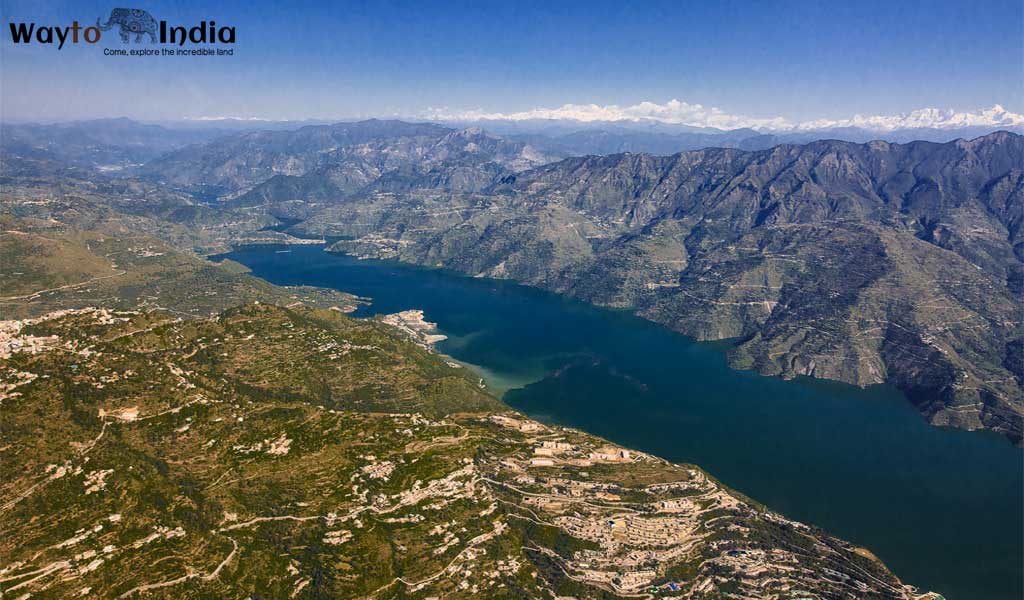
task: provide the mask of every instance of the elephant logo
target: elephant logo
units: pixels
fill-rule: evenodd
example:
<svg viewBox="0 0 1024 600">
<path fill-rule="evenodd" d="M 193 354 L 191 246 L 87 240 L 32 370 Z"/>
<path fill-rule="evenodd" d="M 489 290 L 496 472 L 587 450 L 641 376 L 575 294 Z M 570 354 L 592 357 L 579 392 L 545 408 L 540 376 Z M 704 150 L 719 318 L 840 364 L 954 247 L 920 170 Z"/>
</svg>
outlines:
<svg viewBox="0 0 1024 600">
<path fill-rule="evenodd" d="M 101 24 L 98 17 L 96 25 L 104 32 L 116 25 L 120 26 L 119 34 L 123 43 L 128 43 L 130 34 L 135 34 L 135 43 L 140 42 L 144 33 L 149 35 L 151 43 L 156 43 L 157 21 L 147 11 L 139 9 L 116 8 L 111 11 L 110 16 L 106 24 Z"/>
</svg>

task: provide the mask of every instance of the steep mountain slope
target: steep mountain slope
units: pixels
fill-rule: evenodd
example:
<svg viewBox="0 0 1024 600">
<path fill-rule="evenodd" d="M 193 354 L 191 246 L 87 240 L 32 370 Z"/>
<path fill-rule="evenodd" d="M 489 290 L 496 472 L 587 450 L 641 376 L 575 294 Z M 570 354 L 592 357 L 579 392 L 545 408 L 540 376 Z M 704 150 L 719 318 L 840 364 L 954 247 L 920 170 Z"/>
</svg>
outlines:
<svg viewBox="0 0 1024 600">
<path fill-rule="evenodd" d="M 293 229 L 304 232 L 358 238 L 337 242 L 335 250 L 453 268 L 474 275 L 507 277 L 608 305 L 636 308 L 643 315 L 700 339 L 740 338 L 733 363 L 772 374 L 826 377 L 863 385 L 888 381 L 900 386 L 933 422 L 967 428 L 989 427 L 1020 442 L 1022 416 L 1020 347 L 1024 204 L 1024 137 L 1003 132 L 968 141 L 898 145 L 879 142 L 862 145 L 831 141 L 752 152 L 716 148 L 665 157 L 632 154 L 573 158 L 502 178 L 482 195 L 451 195 L 421 191 L 400 196 L 375 195 L 324 210 Z"/>
</svg>

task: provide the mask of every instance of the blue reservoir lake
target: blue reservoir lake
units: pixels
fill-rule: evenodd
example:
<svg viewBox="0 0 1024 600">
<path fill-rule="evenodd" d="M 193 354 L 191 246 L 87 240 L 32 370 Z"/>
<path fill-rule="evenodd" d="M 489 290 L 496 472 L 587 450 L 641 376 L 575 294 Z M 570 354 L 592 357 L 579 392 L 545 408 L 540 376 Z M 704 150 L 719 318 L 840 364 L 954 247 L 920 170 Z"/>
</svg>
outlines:
<svg viewBox="0 0 1024 600">
<path fill-rule="evenodd" d="M 437 349 L 473 367 L 510 406 L 544 422 L 574 427 L 671 460 L 699 464 L 721 481 L 793 519 L 812 524 L 873 551 L 906 583 L 944 594 L 950 600 L 1019 600 L 1024 597 L 1024 452 L 995 435 L 930 427 L 898 391 L 884 385 L 866 389 L 809 378 L 787 381 L 728 368 L 722 343 L 699 343 L 623 311 L 604 309 L 509 282 L 465 277 L 445 271 L 326 253 L 321 245 L 247 247 L 221 256 L 247 265 L 255 275 L 276 284 L 330 287 L 373 299 L 352 316 L 363 317 L 417 308 L 448 337 Z"/>
</svg>

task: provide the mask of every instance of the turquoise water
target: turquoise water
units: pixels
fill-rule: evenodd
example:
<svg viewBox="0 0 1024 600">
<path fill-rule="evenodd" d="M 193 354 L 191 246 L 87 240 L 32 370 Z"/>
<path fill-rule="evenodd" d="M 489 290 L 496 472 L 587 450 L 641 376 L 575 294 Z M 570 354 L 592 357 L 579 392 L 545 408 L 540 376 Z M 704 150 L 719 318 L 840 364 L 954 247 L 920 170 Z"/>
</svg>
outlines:
<svg viewBox="0 0 1024 600">
<path fill-rule="evenodd" d="M 321 246 L 301 246 L 279 254 L 279 247 L 247 248 L 225 255 L 252 268 L 255 275 L 277 284 L 327 286 L 374 299 L 356 317 L 419 308 L 450 337 L 438 350 L 475 366 L 509 405 L 543 421 L 572 426 L 672 460 L 697 463 L 727 484 L 792 518 L 810 523 L 874 551 L 907 583 L 945 594 L 951 600 L 1020 600 L 1024 595 L 1024 454 L 994 435 L 931 428 L 896 390 L 882 386 L 865 389 L 808 379 L 786 382 L 728 368 L 720 345 L 698 343 L 621 311 L 602 309 L 508 282 L 468 278 L 441 271 L 324 253 Z"/>
</svg>

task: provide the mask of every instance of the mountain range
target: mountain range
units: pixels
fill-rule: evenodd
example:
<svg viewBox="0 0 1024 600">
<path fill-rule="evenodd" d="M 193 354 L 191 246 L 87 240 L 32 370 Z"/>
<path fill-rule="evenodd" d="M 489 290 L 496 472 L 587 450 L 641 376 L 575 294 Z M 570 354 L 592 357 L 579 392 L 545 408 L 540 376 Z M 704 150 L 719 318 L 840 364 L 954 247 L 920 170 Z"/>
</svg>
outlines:
<svg viewBox="0 0 1024 600">
<path fill-rule="evenodd" d="M 509 141 L 527 144 L 548 159 L 629 152 L 665 155 L 711 147 L 763 150 L 781 144 L 800 144 L 826 139 L 864 143 L 878 140 L 899 143 L 918 141 L 944 142 L 979 137 L 993 131 L 991 126 L 897 128 L 886 132 L 851 126 L 779 131 L 742 128 L 730 130 L 675 124 L 649 120 L 583 121 L 565 119 L 489 120 L 435 122 L 433 126 L 450 130 L 483 130 Z M 346 125 L 332 121 L 312 119 L 299 121 L 221 118 L 143 123 L 124 118 L 113 118 L 57 123 L 0 123 L 0 143 L 8 161 L 18 158 L 55 159 L 77 166 L 115 168 L 138 165 L 185 146 L 246 133 L 286 132 Z M 359 123 L 379 123 L 378 134 L 385 134 L 387 128 L 414 124 L 401 121 L 380 121 L 373 119 Z M 1007 131 L 1024 135 L 1024 127 L 1007 127 Z"/>
<path fill-rule="evenodd" d="M 636 131 L 592 128 L 582 131 L 496 135 L 480 129 L 375 120 L 231 134 L 196 145 L 185 145 L 118 174 L 110 189 L 146 189 L 151 199 L 133 207 L 202 232 L 203 242 L 236 243 L 262 229 L 281 237 L 331 238 L 331 250 L 452 269 L 469 275 L 507 278 L 608 306 L 623 307 L 700 340 L 730 339 L 732 364 L 771 375 L 821 377 L 861 385 L 888 383 L 898 386 L 933 423 L 970 429 L 989 428 L 1020 444 L 1024 371 L 1021 294 L 1024 289 L 1024 138 L 1012 132 L 996 132 L 968 141 L 890 143 L 823 140 L 752 150 L 743 147 L 778 142 L 755 132 Z M 634 152 L 573 156 L 589 145 L 605 150 L 631 144 L 654 144 L 667 155 Z M 686 138 L 704 149 L 667 154 Z M 708 147 L 718 140 L 736 147 Z"/>
</svg>

